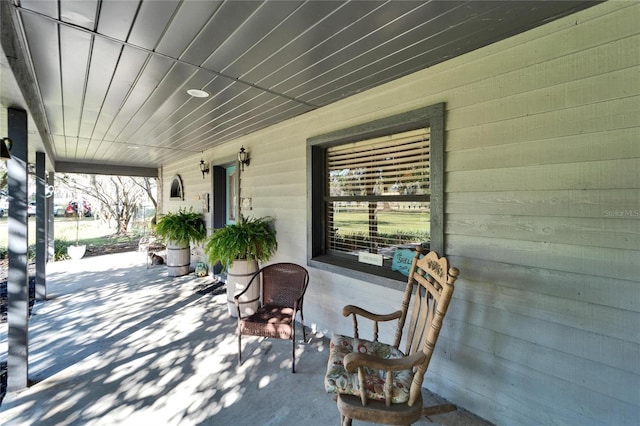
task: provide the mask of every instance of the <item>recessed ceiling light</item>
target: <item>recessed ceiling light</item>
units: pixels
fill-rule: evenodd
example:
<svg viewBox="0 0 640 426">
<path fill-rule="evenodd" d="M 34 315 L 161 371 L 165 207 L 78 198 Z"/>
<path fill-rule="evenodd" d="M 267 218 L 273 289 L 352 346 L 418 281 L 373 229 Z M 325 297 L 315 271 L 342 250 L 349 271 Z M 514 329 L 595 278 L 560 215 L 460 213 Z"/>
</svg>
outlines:
<svg viewBox="0 0 640 426">
<path fill-rule="evenodd" d="M 187 92 L 190 96 L 200 98 L 204 98 L 209 97 L 209 93 L 205 91 L 197 89 L 188 89 Z"/>
</svg>

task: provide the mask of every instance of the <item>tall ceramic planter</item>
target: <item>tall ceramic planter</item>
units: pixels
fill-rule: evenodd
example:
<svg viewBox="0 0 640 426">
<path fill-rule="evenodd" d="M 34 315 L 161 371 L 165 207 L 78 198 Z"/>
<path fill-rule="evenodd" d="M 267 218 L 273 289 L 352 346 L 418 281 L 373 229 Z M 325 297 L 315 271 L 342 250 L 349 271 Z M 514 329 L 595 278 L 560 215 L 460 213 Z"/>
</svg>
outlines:
<svg viewBox="0 0 640 426">
<path fill-rule="evenodd" d="M 246 288 L 254 273 L 258 271 L 258 262 L 254 260 L 250 261 L 242 260 L 235 260 L 228 269 L 226 286 L 227 290 L 228 311 L 230 316 L 237 317 L 237 311 L 234 301 L 234 296 L 242 291 Z M 240 302 L 251 302 L 249 303 L 240 305 L 240 313 L 242 317 L 253 314 L 257 310 L 259 301 L 261 286 L 259 281 L 260 277 L 257 277 L 258 282 L 253 284 L 250 290 L 240 298 Z"/>
<path fill-rule="evenodd" d="M 190 245 L 188 241 L 186 242 L 169 241 L 167 245 L 167 261 L 166 261 L 168 272 L 168 276 L 176 277 L 186 275 L 189 273 L 190 267 Z"/>
</svg>

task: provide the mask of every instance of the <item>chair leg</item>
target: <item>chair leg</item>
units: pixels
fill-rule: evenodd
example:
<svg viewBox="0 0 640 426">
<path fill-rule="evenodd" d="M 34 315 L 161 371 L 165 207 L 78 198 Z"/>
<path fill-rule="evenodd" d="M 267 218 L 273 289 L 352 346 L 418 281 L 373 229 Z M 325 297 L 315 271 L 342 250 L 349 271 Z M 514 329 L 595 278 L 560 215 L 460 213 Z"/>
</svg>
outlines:
<svg viewBox="0 0 640 426">
<path fill-rule="evenodd" d="M 306 332 L 304 324 L 304 318 L 302 309 L 300 309 L 300 313 L 302 329 L 303 333 L 303 340 L 306 344 Z"/>
<path fill-rule="evenodd" d="M 352 426 L 352 419 L 348 418 L 341 414 L 341 426 Z"/>
<path fill-rule="evenodd" d="M 242 364 L 241 351 L 241 335 L 242 334 L 238 333 L 238 366 L 241 366 Z"/>
<path fill-rule="evenodd" d="M 452 404 L 442 404 L 428 407 L 423 407 L 422 415 L 426 417 L 433 416 L 450 412 L 457 410 L 457 406 Z"/>
<path fill-rule="evenodd" d="M 295 348 L 296 344 L 295 335 L 295 316 L 292 325 L 292 373 L 295 373 Z"/>
</svg>

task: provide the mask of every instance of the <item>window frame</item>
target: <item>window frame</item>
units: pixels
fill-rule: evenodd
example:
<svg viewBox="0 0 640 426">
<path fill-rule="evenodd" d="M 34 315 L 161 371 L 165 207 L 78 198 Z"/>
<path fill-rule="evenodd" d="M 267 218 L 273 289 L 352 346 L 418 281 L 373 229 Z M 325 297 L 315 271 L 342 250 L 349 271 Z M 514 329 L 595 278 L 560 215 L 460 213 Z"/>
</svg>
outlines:
<svg viewBox="0 0 640 426">
<path fill-rule="evenodd" d="M 172 179 L 170 186 L 170 200 L 177 200 L 184 201 L 184 193 L 182 181 L 180 175 L 175 175 Z"/>
<path fill-rule="evenodd" d="M 308 226 L 307 233 L 307 262 L 308 266 L 386 286 L 397 288 L 399 282 L 406 283 L 406 277 L 400 273 L 326 253 L 326 215 L 324 201 L 327 188 L 326 151 L 327 147 L 394 134 L 426 127 L 430 129 L 430 249 L 444 256 L 444 119 L 445 103 L 436 104 L 320 135 L 307 139 L 307 192 L 310 196 L 307 203 Z"/>
</svg>

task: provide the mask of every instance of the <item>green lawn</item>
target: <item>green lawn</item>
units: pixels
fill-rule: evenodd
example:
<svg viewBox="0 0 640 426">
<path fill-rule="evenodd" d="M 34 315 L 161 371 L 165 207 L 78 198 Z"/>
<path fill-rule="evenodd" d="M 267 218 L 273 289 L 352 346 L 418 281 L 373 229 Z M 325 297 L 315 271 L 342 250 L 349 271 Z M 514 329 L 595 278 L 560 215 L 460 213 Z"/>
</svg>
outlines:
<svg viewBox="0 0 640 426">
<path fill-rule="evenodd" d="M 89 218 L 83 218 L 78 222 L 73 218 L 56 217 L 54 223 L 54 238 L 71 242 L 75 242 L 76 236 L 76 228 L 78 231 L 78 238 L 81 240 L 106 237 L 114 233 L 113 229 L 106 226 L 102 221 Z M 0 247 L 8 247 L 8 233 L 7 218 L 0 218 Z M 28 218 L 28 244 L 31 245 L 35 244 L 36 238 L 36 226 L 35 217 Z"/>
<path fill-rule="evenodd" d="M 422 210 L 386 210 L 377 212 L 378 228 L 379 234 L 392 234 L 400 230 L 404 232 L 429 232 L 430 216 L 429 212 Z M 334 226 L 339 229 L 339 234 L 368 233 L 369 220 L 367 212 L 362 210 L 351 210 L 334 213 Z"/>
</svg>

